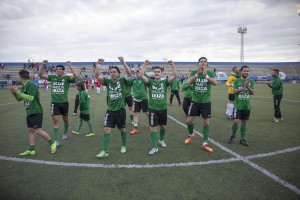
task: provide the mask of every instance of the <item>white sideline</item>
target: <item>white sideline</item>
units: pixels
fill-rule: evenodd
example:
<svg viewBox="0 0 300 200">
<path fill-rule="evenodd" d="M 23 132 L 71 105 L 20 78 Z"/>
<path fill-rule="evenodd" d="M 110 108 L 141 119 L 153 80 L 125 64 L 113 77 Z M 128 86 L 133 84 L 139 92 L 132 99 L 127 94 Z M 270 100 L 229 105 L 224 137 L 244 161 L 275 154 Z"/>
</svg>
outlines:
<svg viewBox="0 0 300 200">
<path fill-rule="evenodd" d="M 236 158 L 224 159 L 218 160 L 214 160 L 195 162 L 176 163 L 156 164 L 104 164 L 84 163 L 75 163 L 65 162 L 49 161 L 41 160 L 29 159 L 12 157 L 0 156 L 0 160 L 12 161 L 29 163 L 40 164 L 54 165 L 59 166 L 75 167 L 79 167 L 100 168 L 106 168 L 110 169 L 119 168 L 126 168 L 130 169 L 135 168 L 153 168 L 172 167 L 189 166 L 202 165 L 226 163 L 237 161 L 240 159 Z"/>
<path fill-rule="evenodd" d="M 209 139 L 210 142 L 218 147 L 234 156 L 238 159 L 249 165 L 255 169 L 266 175 L 277 182 L 291 190 L 299 195 L 300 195 L 300 189 L 299 189 L 295 186 L 285 181 L 274 174 L 254 163 L 250 161 L 248 157 L 252 158 L 250 157 L 252 156 L 244 157 L 236 153 L 217 142 L 212 139 Z M 275 155 L 282 153 L 290 152 L 294 150 L 295 151 L 300 149 L 300 146 L 298 146 L 291 149 L 288 149 L 270 153 L 255 155 L 251 157 L 253 158 L 257 158 L 264 157 L 268 156 Z M 185 127 L 187 127 L 186 124 L 185 124 L 181 122 L 169 115 L 168 116 L 168 117 L 177 123 Z M 193 132 L 203 137 L 203 134 L 197 131 L 195 131 Z"/>
</svg>

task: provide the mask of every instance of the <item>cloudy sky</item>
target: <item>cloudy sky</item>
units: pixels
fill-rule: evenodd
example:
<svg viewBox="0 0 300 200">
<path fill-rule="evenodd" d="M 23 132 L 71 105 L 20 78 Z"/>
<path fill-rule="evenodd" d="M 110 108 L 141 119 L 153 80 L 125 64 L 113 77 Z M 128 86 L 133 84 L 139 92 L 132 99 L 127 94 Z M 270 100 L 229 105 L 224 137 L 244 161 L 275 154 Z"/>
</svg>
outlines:
<svg viewBox="0 0 300 200">
<path fill-rule="evenodd" d="M 201 56 L 206 56 L 209 61 L 215 61 L 236 62 L 240 61 L 240 50 L 241 36 L 237 31 L 237 26 L 244 23 L 248 29 L 245 39 L 245 62 L 275 62 L 300 61 L 300 17 L 297 12 L 300 7 L 300 0 L 164 0 L 78 0 L 0 0 L 0 61 L 23 62 L 31 57 L 36 61 L 40 61 L 46 58 L 51 61 L 93 61 L 102 56 L 107 61 L 117 61 L 117 57 L 121 55 L 128 61 L 140 61 L 146 59 L 154 61 L 160 61 L 164 58 L 172 59 L 176 61 L 195 61 Z"/>
</svg>

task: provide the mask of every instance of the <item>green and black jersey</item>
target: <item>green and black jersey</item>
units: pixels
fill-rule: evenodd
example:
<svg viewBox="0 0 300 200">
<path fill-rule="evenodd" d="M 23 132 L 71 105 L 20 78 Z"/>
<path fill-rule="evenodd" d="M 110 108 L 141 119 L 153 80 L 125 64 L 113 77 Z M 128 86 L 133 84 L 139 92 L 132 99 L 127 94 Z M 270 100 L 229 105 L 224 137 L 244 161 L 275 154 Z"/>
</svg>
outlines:
<svg viewBox="0 0 300 200">
<path fill-rule="evenodd" d="M 280 77 L 278 76 L 274 77 L 274 78 L 271 85 L 272 90 L 272 94 L 275 95 L 283 95 L 283 83 Z"/>
<path fill-rule="evenodd" d="M 166 79 L 158 81 L 153 80 L 149 78 L 149 81 L 147 85 L 149 89 L 149 108 L 155 110 L 162 110 L 167 109 L 167 87 L 172 84 L 168 83 L 168 79 Z"/>
<path fill-rule="evenodd" d="M 182 90 L 184 93 L 184 97 L 186 98 L 190 98 L 191 100 L 193 93 L 193 89 L 192 85 L 189 85 L 187 81 L 189 79 L 185 79 L 182 84 Z"/>
<path fill-rule="evenodd" d="M 121 109 L 119 108 L 125 108 L 125 99 L 126 87 L 128 83 L 128 82 L 125 77 L 123 77 L 118 80 L 118 81 L 114 83 L 111 78 L 104 78 L 103 81 L 103 85 L 106 86 L 107 90 L 107 94 L 108 106 L 107 110 L 110 111 L 116 111 Z"/>
<path fill-rule="evenodd" d="M 62 76 L 60 77 L 56 75 L 48 75 L 48 81 L 51 81 L 51 102 L 56 103 L 68 102 L 68 93 L 70 81 L 70 76 Z"/>
<path fill-rule="evenodd" d="M 132 85 L 133 91 L 133 99 L 138 102 L 142 101 L 143 100 L 148 98 L 147 93 L 146 86 L 144 82 L 143 82 L 141 78 L 130 78 L 129 80 L 128 78 L 128 83 L 131 87 Z"/>
<path fill-rule="evenodd" d="M 192 101 L 198 103 L 206 103 L 211 102 L 211 86 L 212 84 L 208 82 L 208 79 L 201 73 L 197 78 L 193 84 L 192 83 L 193 88 Z M 215 78 L 215 74 L 213 71 L 207 70 L 207 75 L 212 78 Z M 197 72 L 197 70 L 195 70 L 191 72 L 190 77 L 194 77 Z"/>
<path fill-rule="evenodd" d="M 20 92 L 34 97 L 33 101 L 31 101 L 23 99 L 24 101 L 24 105 L 26 112 L 27 116 L 29 116 L 33 114 L 39 113 L 43 113 L 43 110 L 40 101 L 39 91 L 36 85 L 30 81 L 28 81 L 21 87 Z M 16 95 L 18 99 L 18 94 L 16 94 Z"/>
<path fill-rule="evenodd" d="M 251 95 L 250 94 L 248 89 L 247 88 L 241 92 L 237 94 L 235 94 L 234 107 L 237 109 L 243 110 L 241 109 L 249 110 L 251 109 L 250 98 Z M 245 83 L 246 80 L 248 80 L 251 88 L 254 89 L 254 81 L 250 79 L 243 80 L 244 79 L 239 78 L 235 80 L 233 84 L 233 89 L 240 89 L 244 87 Z"/>
<path fill-rule="evenodd" d="M 81 92 L 80 90 L 78 94 L 79 98 L 79 106 L 80 104 L 79 108 L 81 113 L 84 114 L 90 114 L 90 99 L 88 94 L 86 90 L 81 90 Z"/>
</svg>

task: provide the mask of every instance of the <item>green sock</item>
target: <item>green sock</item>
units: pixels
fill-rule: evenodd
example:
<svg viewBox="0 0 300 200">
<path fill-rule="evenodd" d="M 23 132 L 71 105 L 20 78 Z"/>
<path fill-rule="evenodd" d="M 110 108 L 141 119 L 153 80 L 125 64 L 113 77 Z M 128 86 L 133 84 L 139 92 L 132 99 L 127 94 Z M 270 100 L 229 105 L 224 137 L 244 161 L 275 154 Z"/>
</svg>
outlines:
<svg viewBox="0 0 300 200">
<path fill-rule="evenodd" d="M 126 132 L 121 131 L 121 132 L 122 146 L 126 146 Z"/>
<path fill-rule="evenodd" d="M 59 128 L 54 128 L 53 131 L 54 129 L 54 134 L 55 140 L 60 141 L 59 138 Z"/>
<path fill-rule="evenodd" d="M 204 125 L 203 128 L 204 142 L 205 143 L 207 144 L 208 142 L 209 129 L 209 125 Z"/>
<path fill-rule="evenodd" d="M 35 149 L 35 145 L 30 145 L 28 150 L 30 151 L 34 151 Z"/>
<path fill-rule="evenodd" d="M 151 136 L 152 146 L 153 148 L 157 148 L 157 136 L 156 132 L 151 132 Z"/>
<path fill-rule="evenodd" d="M 133 120 L 133 114 L 131 114 L 130 117 L 131 123 Z"/>
<path fill-rule="evenodd" d="M 83 119 L 80 118 L 79 121 L 76 131 L 77 132 L 79 132 L 81 128 L 83 123 Z"/>
<path fill-rule="evenodd" d="M 245 140 L 246 139 L 245 135 L 246 137 L 246 130 L 247 132 L 246 124 L 242 124 L 240 129 L 241 133 L 241 140 Z"/>
<path fill-rule="evenodd" d="M 51 145 L 55 142 L 51 139 L 48 141 L 50 145 Z"/>
<path fill-rule="evenodd" d="M 166 130 L 165 128 L 161 128 L 160 131 L 160 141 L 164 140 L 164 138 Z"/>
<path fill-rule="evenodd" d="M 193 133 L 194 128 L 194 124 L 192 122 L 191 124 L 187 124 L 189 135 L 192 135 Z"/>
<path fill-rule="evenodd" d="M 88 121 L 87 122 L 88 126 L 91 133 L 95 133 L 94 132 L 93 126 L 90 120 Z"/>
<path fill-rule="evenodd" d="M 69 124 L 64 124 L 64 134 L 67 134 L 68 130 Z"/>
<path fill-rule="evenodd" d="M 238 129 L 238 124 L 234 123 L 232 126 L 232 134 L 235 138 L 236 134 L 236 133 Z"/>
<path fill-rule="evenodd" d="M 110 136 L 110 134 L 104 134 L 104 141 L 103 139 L 104 151 L 107 152 L 108 152 L 108 147 Z"/>
</svg>

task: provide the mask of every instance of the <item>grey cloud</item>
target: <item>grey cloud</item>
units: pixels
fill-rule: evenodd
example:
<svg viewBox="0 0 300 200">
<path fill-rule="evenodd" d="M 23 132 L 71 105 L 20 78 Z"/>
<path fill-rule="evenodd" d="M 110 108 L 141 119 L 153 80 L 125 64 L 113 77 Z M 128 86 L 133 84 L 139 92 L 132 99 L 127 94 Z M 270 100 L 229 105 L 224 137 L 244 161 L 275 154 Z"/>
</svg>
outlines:
<svg viewBox="0 0 300 200">
<path fill-rule="evenodd" d="M 65 60 L 70 57 L 80 61 L 90 60 L 101 55 L 115 60 L 119 53 L 133 60 L 145 59 L 144 57 L 161 60 L 165 56 L 171 57 L 175 60 L 195 61 L 200 54 L 209 56 L 211 61 L 239 61 L 240 36 L 237 32 L 237 24 L 247 24 L 248 32 L 245 39 L 246 60 L 273 61 L 272 54 L 277 59 L 284 59 L 297 61 L 299 57 L 299 47 L 292 44 L 299 43 L 300 30 L 298 13 L 295 11 L 296 1 L 271 1 L 254 0 L 246 1 L 221 0 L 203 1 L 190 0 L 184 1 L 176 0 L 172 1 L 164 0 L 159 1 L 131 0 L 97 1 L 89 0 L 85 1 L 57 0 L 50 1 L 34 0 L 30 4 L 24 0 L 11 1 L 3 0 L 0 4 L 0 55 L 2 60 L 24 60 L 28 56 L 33 56 L 39 59 L 46 57 L 57 60 Z M 283 50 L 282 55 L 278 56 L 281 48 Z"/>
</svg>

